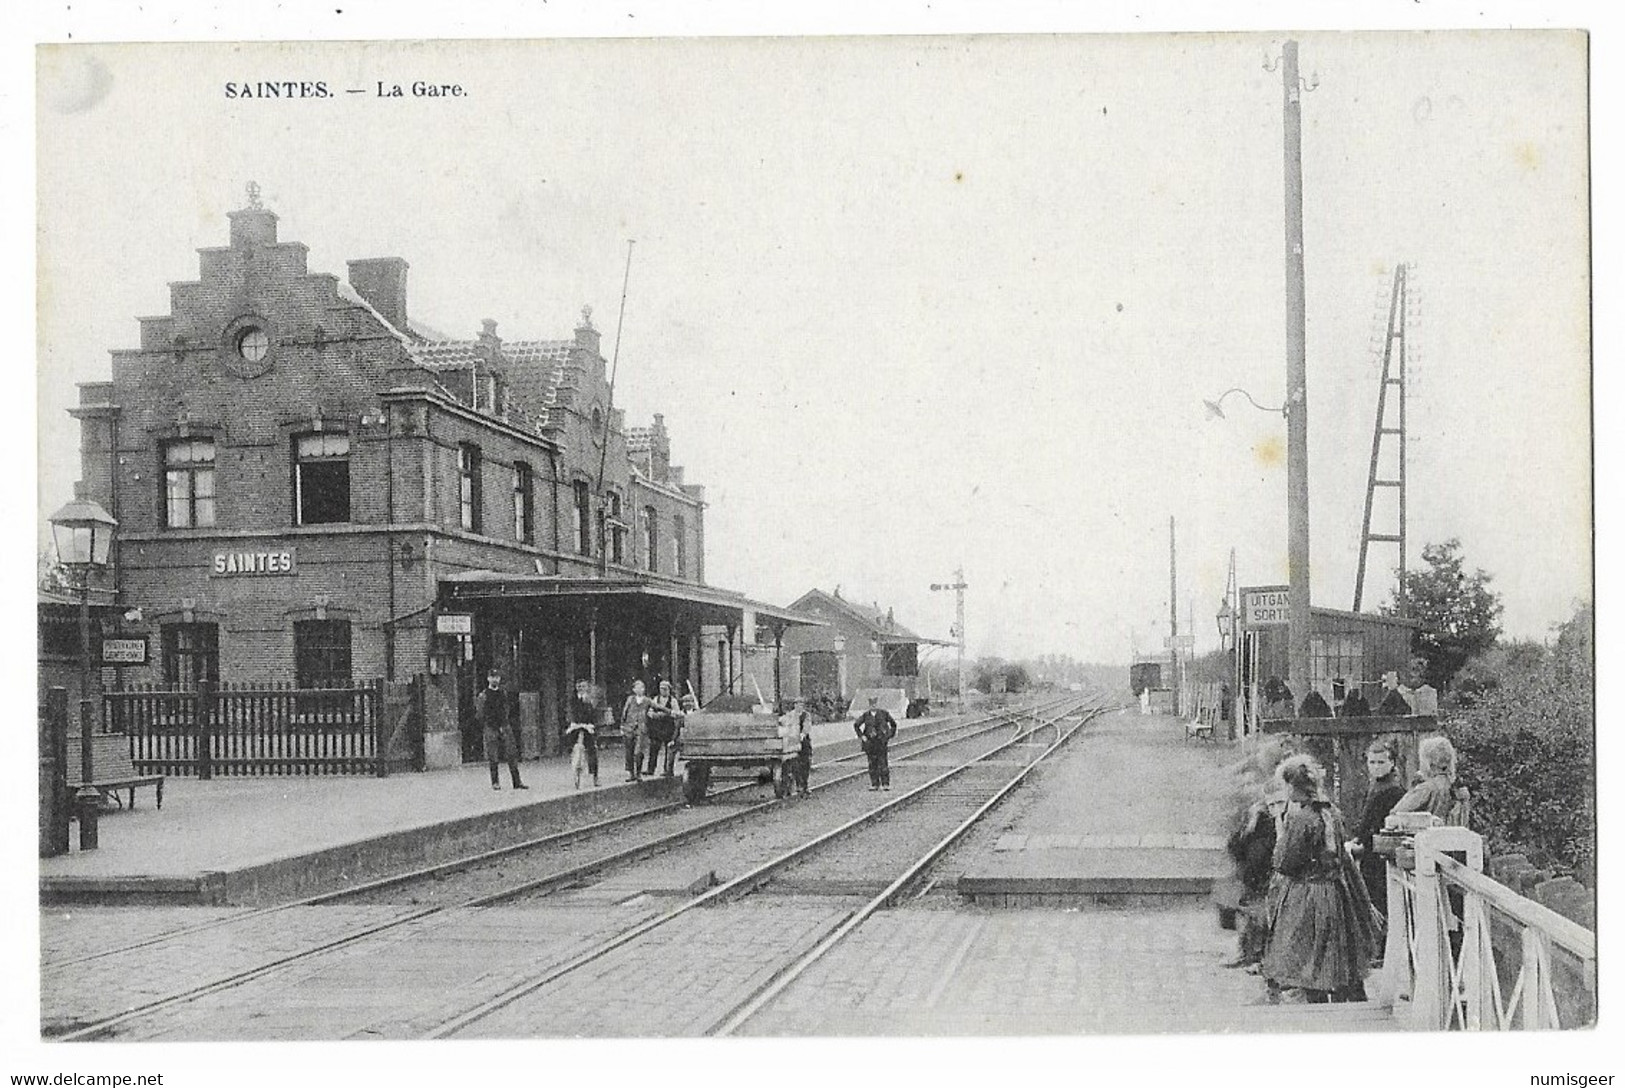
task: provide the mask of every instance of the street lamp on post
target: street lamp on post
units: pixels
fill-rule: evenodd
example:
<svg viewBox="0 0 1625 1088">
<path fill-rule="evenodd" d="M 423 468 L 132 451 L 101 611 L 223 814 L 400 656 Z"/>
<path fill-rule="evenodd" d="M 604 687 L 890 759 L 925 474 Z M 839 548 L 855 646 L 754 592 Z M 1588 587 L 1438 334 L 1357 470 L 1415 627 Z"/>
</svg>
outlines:
<svg viewBox="0 0 1625 1088">
<path fill-rule="evenodd" d="M 1298 382 L 1285 405 L 1270 408 L 1259 403 L 1244 389 L 1232 388 L 1215 399 L 1203 401 L 1209 419 L 1225 419 L 1222 402 L 1233 394 L 1241 394 L 1255 409 L 1284 417 L 1288 432 L 1288 500 L 1287 504 L 1289 589 L 1288 660 L 1288 682 L 1294 692 L 1307 692 L 1309 677 L 1309 565 L 1306 411 L 1301 362 L 1295 369 Z"/>
<path fill-rule="evenodd" d="M 93 786 L 92 728 L 96 717 L 94 701 L 90 696 L 91 646 L 89 611 L 90 580 L 93 572 L 106 569 L 117 521 L 93 500 L 76 497 L 49 518 L 59 562 L 74 576 L 79 595 L 80 661 L 80 731 L 81 785 L 75 799 L 80 826 L 80 850 L 90 850 L 98 848 L 99 793 Z"/>
</svg>

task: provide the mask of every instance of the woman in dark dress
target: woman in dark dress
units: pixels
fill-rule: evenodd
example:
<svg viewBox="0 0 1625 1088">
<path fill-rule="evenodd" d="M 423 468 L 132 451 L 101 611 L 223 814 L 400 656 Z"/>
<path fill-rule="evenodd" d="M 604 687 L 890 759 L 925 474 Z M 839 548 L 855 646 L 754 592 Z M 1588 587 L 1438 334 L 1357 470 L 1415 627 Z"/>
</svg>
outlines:
<svg viewBox="0 0 1625 1088">
<path fill-rule="evenodd" d="M 1368 783 L 1364 806 L 1353 838 L 1348 845 L 1357 862 L 1373 906 L 1386 917 L 1386 867 L 1383 857 L 1375 852 L 1373 846 L 1374 835 L 1382 829 L 1386 817 L 1405 793 L 1398 776 L 1397 746 L 1391 738 L 1378 738 L 1369 745 L 1366 752 Z"/>
<path fill-rule="evenodd" d="M 1301 990 L 1310 1003 L 1328 1002 L 1334 994 L 1355 993 L 1369 971 L 1376 944 L 1369 911 L 1358 903 L 1344 876 L 1341 857 L 1346 837 L 1342 819 L 1322 790 L 1323 771 L 1310 756 L 1300 755 L 1285 759 L 1277 773 L 1289 791 L 1290 802 L 1278 837 L 1274 860 L 1276 876 L 1270 891 L 1270 932 L 1260 971 L 1276 990 Z"/>
</svg>

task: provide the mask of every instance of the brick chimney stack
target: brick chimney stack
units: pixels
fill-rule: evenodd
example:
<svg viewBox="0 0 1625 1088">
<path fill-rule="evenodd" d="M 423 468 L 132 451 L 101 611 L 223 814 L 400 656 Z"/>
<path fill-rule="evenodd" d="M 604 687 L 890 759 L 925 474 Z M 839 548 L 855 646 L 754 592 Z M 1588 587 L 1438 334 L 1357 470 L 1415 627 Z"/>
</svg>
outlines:
<svg viewBox="0 0 1625 1088">
<path fill-rule="evenodd" d="M 574 329 L 574 345 L 596 355 L 600 353 L 600 334 L 592 321 L 592 309 L 590 304 L 582 307 L 580 324 Z"/>
<path fill-rule="evenodd" d="M 654 479 L 663 483 L 668 481 L 671 455 L 669 435 L 664 424 L 663 413 L 654 413 L 650 444 L 651 462 L 651 473 Z"/>
<path fill-rule="evenodd" d="M 230 243 L 233 248 L 240 248 L 256 245 L 269 245 L 277 243 L 277 215 L 262 206 L 260 199 L 260 187 L 251 181 L 246 185 L 247 207 L 227 213 L 230 223 Z"/>
<path fill-rule="evenodd" d="M 407 284 L 408 262 L 398 257 L 381 257 L 347 261 L 349 285 L 387 321 L 399 331 L 407 331 Z"/>
</svg>

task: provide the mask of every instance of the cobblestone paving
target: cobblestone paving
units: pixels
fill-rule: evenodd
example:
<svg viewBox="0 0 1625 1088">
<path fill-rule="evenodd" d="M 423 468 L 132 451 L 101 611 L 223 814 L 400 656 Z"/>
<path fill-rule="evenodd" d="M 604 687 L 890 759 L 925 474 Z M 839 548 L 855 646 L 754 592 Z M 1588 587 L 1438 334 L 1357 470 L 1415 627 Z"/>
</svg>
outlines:
<svg viewBox="0 0 1625 1088">
<path fill-rule="evenodd" d="M 249 908 L 119 906 L 111 907 L 64 906 L 40 909 L 41 963 L 47 968 L 56 962 L 126 945 L 201 924 L 247 914 Z"/>
<path fill-rule="evenodd" d="M 179 1040 L 414 1038 L 501 990 L 566 960 L 656 911 L 658 907 L 645 901 L 616 908 L 448 911 L 333 955 L 295 965 L 239 987 L 133 1022 L 119 1033 L 121 1038 Z"/>
<path fill-rule="evenodd" d="M 102 1019 L 165 996 L 259 966 L 290 953 L 408 913 L 404 908 L 295 908 L 246 919 L 239 925 L 226 925 L 108 957 L 41 970 L 42 1031 L 51 1034 L 69 1031 L 90 1021 Z M 134 909 L 90 909 L 49 913 L 57 917 L 48 928 L 59 958 L 68 958 L 129 941 L 120 927 L 170 925 L 177 910 L 155 911 L 151 923 L 133 922 Z"/>
<path fill-rule="evenodd" d="M 1163 908 L 995 911 L 961 908 L 955 910 L 903 908 L 878 914 L 805 974 L 745 1029 L 745 1034 L 890 1035 L 1135 1033 L 1223 1026 L 1264 995 L 1260 979 L 1221 966 L 1234 952 L 1234 934 L 1219 929 L 1209 906 L 1181 905 Z"/>
<path fill-rule="evenodd" d="M 712 909 L 696 910 L 469 1027 L 460 1037 L 499 1038 L 546 1036 L 673 1037 L 701 1035 L 764 982 L 781 965 L 817 941 L 849 913 L 858 903 L 827 899 L 816 903 L 736 903 Z"/>
</svg>

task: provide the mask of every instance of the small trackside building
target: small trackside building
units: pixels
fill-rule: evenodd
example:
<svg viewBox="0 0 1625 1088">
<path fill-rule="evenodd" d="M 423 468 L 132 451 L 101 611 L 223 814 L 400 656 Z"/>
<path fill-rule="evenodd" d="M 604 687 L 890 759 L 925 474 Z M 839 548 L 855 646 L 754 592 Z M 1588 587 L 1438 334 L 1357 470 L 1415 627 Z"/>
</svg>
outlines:
<svg viewBox="0 0 1625 1088">
<path fill-rule="evenodd" d="M 891 609 L 861 605 L 841 596 L 838 588 L 833 592 L 811 589 L 787 607 L 792 613 L 822 620 L 822 626 L 787 626 L 756 625 L 762 672 L 781 662 L 780 686 L 786 698 L 849 700 L 865 689 L 900 689 L 908 700 L 926 697 L 920 674 L 920 647 L 949 644 L 918 635 L 897 621 Z"/>
</svg>

